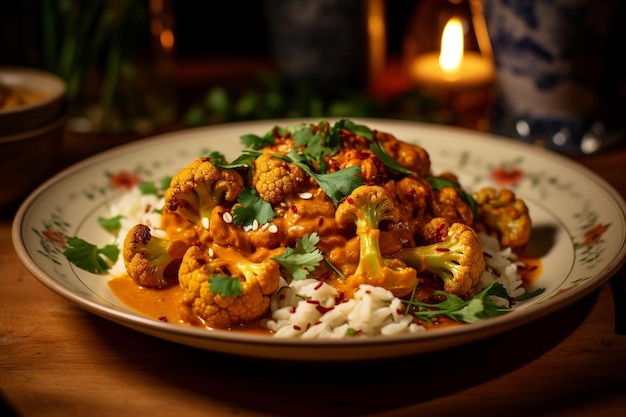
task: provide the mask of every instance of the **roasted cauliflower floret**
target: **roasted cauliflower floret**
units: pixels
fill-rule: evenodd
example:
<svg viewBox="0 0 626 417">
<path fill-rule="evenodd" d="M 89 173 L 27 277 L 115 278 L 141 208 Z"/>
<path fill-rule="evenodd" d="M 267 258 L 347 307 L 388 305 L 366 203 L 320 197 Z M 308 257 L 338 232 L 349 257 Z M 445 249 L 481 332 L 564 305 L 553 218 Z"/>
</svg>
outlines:
<svg viewBox="0 0 626 417">
<path fill-rule="evenodd" d="M 356 224 L 356 233 L 360 242 L 360 251 L 359 262 L 355 273 L 347 277 L 348 288 L 356 290 L 362 283 L 385 288 L 397 296 L 407 295 L 417 284 L 416 271 L 412 268 L 408 268 L 404 264 L 385 260 L 382 255 L 379 241 L 381 232 L 379 228 L 380 223 L 384 221 L 394 222 L 398 220 L 398 212 L 393 201 L 383 187 L 364 185 L 357 188 L 338 205 L 335 215 L 336 221 L 342 225 Z"/>
<path fill-rule="evenodd" d="M 416 173 L 419 177 L 426 177 L 430 175 L 431 168 L 430 157 L 427 151 L 420 146 L 401 141 L 394 137 L 393 135 L 377 131 L 374 131 L 375 140 L 380 141 L 383 146 L 392 158 L 405 168 Z"/>
<path fill-rule="evenodd" d="M 454 223 L 450 227 L 440 231 L 442 240 L 429 245 L 403 249 L 398 252 L 394 256 L 417 270 L 418 273 L 429 272 L 437 275 L 443 280 L 444 291 L 455 295 L 462 296 L 470 294 L 485 270 L 485 263 L 482 243 L 477 233 L 470 227 L 462 223 Z"/>
<path fill-rule="evenodd" d="M 130 229 L 123 242 L 123 258 L 127 273 L 138 285 L 151 288 L 160 288 L 165 287 L 172 282 L 176 282 L 178 268 L 189 245 L 185 241 L 161 239 L 153 236 L 149 227 L 143 224 L 137 224 Z"/>
<path fill-rule="evenodd" d="M 165 206 L 167 210 L 178 214 L 196 226 L 206 229 L 210 229 L 210 219 L 213 208 L 224 201 L 235 201 L 244 187 L 244 180 L 236 170 L 219 168 L 211 162 L 210 158 L 201 157 L 176 173 L 172 179 L 170 185 L 165 194 Z"/>
<path fill-rule="evenodd" d="M 291 193 L 307 181 L 308 177 L 303 170 L 296 165 L 275 157 L 272 154 L 264 153 L 257 158 L 254 163 L 253 184 L 262 199 L 271 203 L 279 203 L 287 195 Z"/>
<path fill-rule="evenodd" d="M 479 221 L 486 227 L 485 231 L 489 234 L 496 235 L 503 247 L 520 248 L 527 244 L 530 238 L 532 225 L 527 206 L 522 200 L 518 199 L 513 191 L 506 189 L 498 190 L 491 188 L 485 188 L 475 193 L 474 198 L 477 204 Z"/>
<path fill-rule="evenodd" d="M 463 223 L 471 226 L 473 222 L 473 213 L 471 207 L 468 202 L 457 188 L 449 187 L 444 187 L 440 189 L 432 192 L 432 199 L 431 201 L 433 216 L 445 218 L 450 223 Z"/>
<path fill-rule="evenodd" d="M 270 297 L 278 288 L 280 275 L 279 264 L 268 256 L 262 262 L 254 262 L 246 257 L 239 251 L 233 248 L 220 248 L 213 246 L 210 250 L 212 257 L 204 250 L 192 245 L 185 254 L 179 272 L 179 281 L 184 293 L 181 304 L 208 327 L 226 329 L 241 324 L 249 323 L 259 319 L 267 313 L 270 303 Z"/>
</svg>

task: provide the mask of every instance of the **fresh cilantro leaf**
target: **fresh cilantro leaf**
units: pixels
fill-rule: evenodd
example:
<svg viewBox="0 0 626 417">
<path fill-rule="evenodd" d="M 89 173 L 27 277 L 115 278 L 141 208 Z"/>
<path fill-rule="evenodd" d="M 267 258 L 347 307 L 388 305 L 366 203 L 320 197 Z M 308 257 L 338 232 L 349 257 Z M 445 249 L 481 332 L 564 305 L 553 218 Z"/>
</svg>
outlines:
<svg viewBox="0 0 626 417">
<path fill-rule="evenodd" d="M 121 228 L 121 220 L 123 217 L 122 215 L 119 215 L 109 218 L 98 217 L 98 224 L 105 230 L 113 235 L 117 235 L 117 234 Z"/>
<path fill-rule="evenodd" d="M 117 262 L 120 250 L 117 245 L 110 244 L 100 248 L 77 237 L 67 237 L 66 239 L 69 247 L 63 251 L 63 255 L 72 263 L 82 269 L 94 273 L 102 273 L 109 269 L 110 264 Z"/>
<path fill-rule="evenodd" d="M 545 292 L 545 288 L 539 288 L 535 290 L 534 291 L 525 293 L 520 296 L 516 297 L 515 298 L 516 301 L 523 301 L 532 298 L 541 294 Z"/>
<path fill-rule="evenodd" d="M 260 155 L 260 152 L 245 151 L 233 161 L 229 163 L 223 162 L 219 162 L 211 161 L 220 168 L 227 169 L 247 168 L 251 168 L 255 159 Z"/>
<path fill-rule="evenodd" d="M 296 147 L 302 149 L 301 155 L 306 158 L 309 164 L 315 168 L 318 172 L 322 173 L 326 172 L 327 164 L 327 157 L 335 154 L 341 145 L 340 130 L 333 127 L 325 120 L 316 125 L 304 126 L 292 133 Z"/>
<path fill-rule="evenodd" d="M 211 162 L 217 165 L 220 164 L 226 163 L 226 160 L 225 155 L 218 151 L 212 151 L 203 155 L 202 156 L 211 160 Z"/>
<path fill-rule="evenodd" d="M 327 174 L 316 174 L 312 176 L 325 193 L 332 199 L 335 205 L 338 205 L 342 198 L 351 193 L 354 189 L 363 184 L 363 179 L 360 177 L 361 171 L 360 167 L 349 167 Z"/>
<path fill-rule="evenodd" d="M 268 131 L 263 137 L 253 134 L 248 134 L 240 136 L 240 142 L 243 146 L 257 150 L 266 146 L 273 144 L 275 141 L 273 131 Z"/>
<path fill-rule="evenodd" d="M 231 277 L 223 275 L 215 275 L 209 279 L 209 288 L 211 292 L 224 296 L 228 296 L 237 297 L 243 290 L 243 286 L 237 277 Z"/>
<path fill-rule="evenodd" d="M 233 209 L 233 223 L 245 227 L 243 228 L 253 227 L 255 219 L 259 225 L 271 222 L 276 215 L 270 203 L 260 198 L 258 192 L 253 187 L 243 188 L 237 200 L 238 204 Z"/>
<path fill-rule="evenodd" d="M 453 188 L 457 190 L 461 196 L 463 198 L 467 201 L 474 216 L 476 218 L 478 217 L 478 213 L 477 204 L 475 200 L 472 195 L 463 190 L 460 184 L 456 182 L 447 179 L 435 177 L 429 177 L 427 180 L 433 189 L 433 190 L 437 191 L 443 188 Z"/>
<path fill-rule="evenodd" d="M 373 140 L 373 134 L 372 130 L 368 127 L 364 125 L 359 125 L 350 120 L 342 119 L 335 124 L 335 128 L 339 130 L 343 128 L 352 132 L 369 140 Z"/>
<path fill-rule="evenodd" d="M 299 167 L 315 180 L 322 189 L 333 201 L 335 205 L 338 205 L 342 198 L 351 193 L 354 189 L 363 184 L 363 179 L 359 176 L 361 172 L 360 167 L 349 167 L 327 174 L 319 174 L 315 172 L 305 163 L 301 161 L 299 154 L 295 150 L 291 150 L 286 156 L 277 156 L 295 164 Z"/>
<path fill-rule="evenodd" d="M 380 141 L 375 141 L 371 143 L 369 147 L 372 153 L 386 166 L 394 171 L 404 175 L 411 175 L 414 173 L 412 171 L 404 167 L 394 159 L 388 153 L 384 148 Z"/>
<path fill-rule="evenodd" d="M 440 295 L 444 295 L 447 299 L 439 303 L 431 304 L 411 300 L 407 303 L 420 307 L 414 314 L 419 318 L 429 321 L 434 317 L 440 315 L 445 315 L 455 320 L 470 323 L 475 323 L 488 318 L 504 314 L 512 310 L 507 307 L 496 306 L 490 299 L 489 296 L 494 296 L 502 298 L 507 298 L 507 293 L 505 288 L 499 283 L 494 282 L 477 294 L 470 300 L 466 301 L 455 295 L 441 291 L 437 291 L 433 294 Z"/>
<path fill-rule="evenodd" d="M 320 251 L 316 246 L 319 241 L 319 235 L 315 232 L 310 235 L 305 235 L 297 241 L 294 248 L 287 247 L 281 255 L 271 257 L 287 270 L 294 280 L 302 280 L 307 278 L 308 274 L 316 268 L 324 258 Z"/>
</svg>

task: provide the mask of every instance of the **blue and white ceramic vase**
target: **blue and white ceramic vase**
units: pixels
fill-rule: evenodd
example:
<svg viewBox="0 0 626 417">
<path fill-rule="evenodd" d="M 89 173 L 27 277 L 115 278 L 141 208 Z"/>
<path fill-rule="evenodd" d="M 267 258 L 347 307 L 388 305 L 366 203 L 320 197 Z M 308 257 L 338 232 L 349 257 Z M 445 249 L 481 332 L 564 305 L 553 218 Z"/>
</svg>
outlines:
<svg viewBox="0 0 626 417">
<path fill-rule="evenodd" d="M 624 67 L 613 55 L 623 56 L 626 51 L 622 40 L 616 41 L 626 22 L 616 21 L 625 17 L 618 12 L 625 7 L 617 0 L 483 0 L 486 22 L 492 45 L 497 74 L 498 98 L 493 126 L 494 132 L 539 144 L 564 153 L 592 153 L 622 139 L 622 131 L 613 127 L 613 119 L 617 118 L 614 100 L 615 83 L 623 80 Z"/>
</svg>

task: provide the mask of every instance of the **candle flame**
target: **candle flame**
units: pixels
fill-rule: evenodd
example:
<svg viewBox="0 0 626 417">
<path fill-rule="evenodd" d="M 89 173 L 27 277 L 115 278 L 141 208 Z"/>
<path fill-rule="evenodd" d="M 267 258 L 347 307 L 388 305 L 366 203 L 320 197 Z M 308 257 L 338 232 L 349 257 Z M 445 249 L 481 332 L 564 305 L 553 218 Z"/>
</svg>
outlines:
<svg viewBox="0 0 626 417">
<path fill-rule="evenodd" d="M 451 18 L 447 23 L 442 34 L 441 49 L 439 60 L 440 67 L 447 73 L 451 73 L 457 70 L 460 66 L 463 56 L 464 43 L 463 42 L 463 26 L 461 20 L 457 18 Z"/>
</svg>

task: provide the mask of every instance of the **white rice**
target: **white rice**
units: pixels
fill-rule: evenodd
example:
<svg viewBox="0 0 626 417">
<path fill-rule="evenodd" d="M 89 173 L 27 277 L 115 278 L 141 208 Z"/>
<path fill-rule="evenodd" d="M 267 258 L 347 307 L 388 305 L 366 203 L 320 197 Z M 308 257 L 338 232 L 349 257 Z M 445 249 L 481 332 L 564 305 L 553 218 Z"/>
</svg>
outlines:
<svg viewBox="0 0 626 417">
<path fill-rule="evenodd" d="M 518 297 L 524 294 L 525 290 L 522 286 L 523 281 L 518 269 L 517 255 L 509 248 L 501 249 L 498 240 L 494 237 L 482 234 L 480 235 L 485 255 L 486 270 L 481 277 L 479 284 L 480 289 L 484 288 L 493 282 L 497 282 L 503 285 L 506 290 L 508 295 L 513 298 Z M 495 303 L 499 300 L 493 299 Z"/>
<path fill-rule="evenodd" d="M 118 245 L 121 252 L 124 239 L 131 228 L 138 224 L 144 224 L 150 227 L 152 235 L 161 238 L 167 238 L 166 232 L 160 228 L 161 222 L 161 214 L 157 211 L 163 207 L 163 198 L 158 197 L 153 194 L 141 194 L 139 187 L 134 187 L 122 195 L 120 199 L 110 206 L 110 217 L 121 216 L 121 228 L 113 242 Z M 109 271 L 111 275 L 116 276 L 124 275 L 126 271 L 124 264 L 123 257 L 120 255 L 117 261 Z"/>
<path fill-rule="evenodd" d="M 338 304 L 335 301 L 338 294 L 334 287 L 314 279 L 305 279 L 288 284 L 284 281 L 282 287 L 271 299 L 272 318 L 264 323 L 267 328 L 273 331 L 276 337 L 295 338 L 328 338 L 333 339 L 342 338 L 350 335 L 358 337 L 381 335 L 387 335 L 425 331 L 423 327 L 412 322 L 412 317 L 402 314 L 403 306 L 399 298 L 393 296 L 391 292 L 383 288 L 366 285 L 361 285 L 355 294 L 354 298 Z M 324 307 L 321 312 L 319 306 Z"/>
<path fill-rule="evenodd" d="M 401 300 L 385 289 L 368 285 L 361 285 L 353 299 L 336 304 L 337 291 L 334 287 L 314 279 L 307 279 L 288 283 L 282 278 L 280 288 L 272 298 L 271 307 L 271 318 L 262 323 L 277 337 L 286 338 L 319 338 L 334 339 L 346 337 L 361 337 L 423 332 L 425 328 L 414 323 L 412 315 L 403 315 L 404 307 Z M 111 206 L 111 217 L 118 215 L 123 216 L 121 229 L 115 242 L 122 248 L 124 238 L 131 227 L 140 223 L 150 226 L 152 235 L 166 239 L 165 231 L 160 228 L 161 215 L 154 211 L 163 207 L 163 199 L 152 195 L 142 195 L 136 186 Z M 518 272 L 515 253 L 508 248 L 501 249 L 497 239 L 481 234 L 487 267 L 479 282 L 479 291 L 493 282 L 499 282 L 505 287 L 510 297 L 516 297 L 524 293 L 521 276 Z M 126 274 L 122 256 L 109 271 L 114 276 Z M 492 297 L 493 302 L 499 305 L 506 304 L 507 300 Z"/>
</svg>

